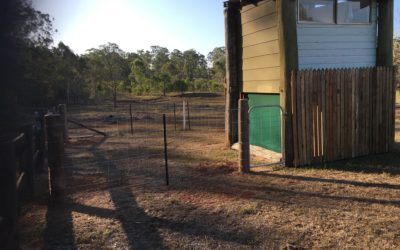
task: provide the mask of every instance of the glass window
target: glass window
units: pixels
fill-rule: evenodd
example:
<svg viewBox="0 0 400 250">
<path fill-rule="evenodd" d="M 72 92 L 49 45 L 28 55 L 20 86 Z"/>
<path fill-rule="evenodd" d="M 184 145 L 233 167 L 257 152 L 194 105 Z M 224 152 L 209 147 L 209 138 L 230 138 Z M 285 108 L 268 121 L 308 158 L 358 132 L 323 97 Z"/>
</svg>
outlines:
<svg viewBox="0 0 400 250">
<path fill-rule="evenodd" d="M 334 12 L 334 8 L 335 0 L 299 0 L 299 21 L 306 22 L 329 23 L 335 23 Z"/>
<path fill-rule="evenodd" d="M 370 21 L 371 1 L 369 0 L 338 0 L 337 15 L 337 21 L 339 24 L 354 23 L 369 23 Z"/>
</svg>

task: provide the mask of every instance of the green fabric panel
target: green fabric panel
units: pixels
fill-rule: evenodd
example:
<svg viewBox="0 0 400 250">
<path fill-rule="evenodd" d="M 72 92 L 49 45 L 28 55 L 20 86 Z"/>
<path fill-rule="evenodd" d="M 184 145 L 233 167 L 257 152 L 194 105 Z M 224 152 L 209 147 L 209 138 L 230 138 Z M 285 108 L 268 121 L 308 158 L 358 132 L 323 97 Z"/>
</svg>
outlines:
<svg viewBox="0 0 400 250">
<path fill-rule="evenodd" d="M 257 108 L 252 110 L 249 115 L 250 125 L 249 124 L 250 134 L 250 144 L 258 146 L 277 152 L 281 153 L 281 126 L 280 109 L 277 107 L 267 108 Z M 248 94 L 249 104 L 250 108 L 255 106 L 264 105 L 280 105 L 280 99 L 279 95 L 267 94 Z"/>
</svg>

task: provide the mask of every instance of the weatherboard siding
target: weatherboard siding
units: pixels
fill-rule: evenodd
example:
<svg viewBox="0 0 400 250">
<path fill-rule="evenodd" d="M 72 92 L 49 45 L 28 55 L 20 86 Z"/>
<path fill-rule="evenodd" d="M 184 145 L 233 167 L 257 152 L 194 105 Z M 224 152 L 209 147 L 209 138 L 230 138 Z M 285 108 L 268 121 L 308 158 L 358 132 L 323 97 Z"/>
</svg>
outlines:
<svg viewBox="0 0 400 250">
<path fill-rule="evenodd" d="M 372 20 L 370 24 L 327 25 L 322 25 L 299 23 L 297 26 L 299 65 L 300 69 L 336 68 L 371 67 L 376 66 L 377 29 L 377 10 L 375 1 L 373 1 L 371 15 Z"/>
<path fill-rule="evenodd" d="M 279 93 L 280 77 L 280 63 L 277 20 L 276 5 L 275 0 L 263 0 L 256 5 L 248 5 L 243 7 L 241 11 L 242 45 L 242 60 L 243 92 L 248 93 Z"/>
</svg>

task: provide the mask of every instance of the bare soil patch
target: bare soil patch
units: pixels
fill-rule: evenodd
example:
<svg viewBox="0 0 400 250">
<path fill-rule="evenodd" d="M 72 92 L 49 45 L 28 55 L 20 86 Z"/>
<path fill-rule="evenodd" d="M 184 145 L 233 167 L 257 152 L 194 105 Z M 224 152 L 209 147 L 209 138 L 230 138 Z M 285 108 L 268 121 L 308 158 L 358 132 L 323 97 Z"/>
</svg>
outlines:
<svg viewBox="0 0 400 250">
<path fill-rule="evenodd" d="M 70 108 L 73 117 L 107 132 L 111 136 L 104 138 L 97 134 L 90 138 L 78 137 L 88 133 L 84 129 L 71 127 L 71 136 L 75 139 L 66 148 L 66 161 L 68 194 L 64 203 L 55 207 L 49 207 L 46 202 L 45 175 L 41 176 L 36 199 L 22 209 L 20 224 L 20 236 L 22 249 L 261 249 L 279 249 L 284 247 L 354 249 L 399 249 L 400 243 L 400 154 L 397 150 L 389 154 L 379 155 L 308 168 L 285 168 L 279 166 L 255 169 L 252 173 L 244 175 L 237 173 L 237 152 L 225 148 L 223 144 L 223 129 L 212 117 L 221 115 L 219 111 L 193 113 L 194 123 L 191 131 L 175 130 L 172 121 L 168 124 L 169 138 L 170 187 L 165 186 L 162 135 L 158 116 L 153 120 L 136 121 L 133 136 L 128 122 L 113 124 L 102 122 L 111 109 L 104 106 Z M 190 100 L 195 105 L 223 106 L 222 97 L 203 97 Z M 183 101 L 174 97 L 157 100 L 163 104 Z M 126 116 L 126 105 L 113 112 L 119 116 Z M 400 132 L 397 128 L 396 139 L 400 143 Z M 398 109 L 396 123 L 400 123 L 400 113 Z M 146 158 L 134 157 L 143 154 Z"/>
</svg>

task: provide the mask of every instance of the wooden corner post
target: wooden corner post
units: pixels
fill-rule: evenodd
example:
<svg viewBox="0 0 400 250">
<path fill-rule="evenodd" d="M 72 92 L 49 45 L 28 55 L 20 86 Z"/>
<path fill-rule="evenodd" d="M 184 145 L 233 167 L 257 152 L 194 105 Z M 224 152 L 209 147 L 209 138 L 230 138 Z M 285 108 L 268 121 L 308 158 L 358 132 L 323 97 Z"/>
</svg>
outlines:
<svg viewBox="0 0 400 250">
<path fill-rule="evenodd" d="M 238 118 L 237 113 L 240 88 L 240 63 L 241 31 L 240 24 L 241 26 L 240 1 L 230 1 L 224 2 L 225 30 L 226 60 L 226 79 L 225 102 L 225 143 L 228 148 L 238 140 Z"/>
<path fill-rule="evenodd" d="M 376 60 L 377 66 L 393 67 L 393 46 L 394 24 L 394 0 L 382 0 L 378 2 L 378 36 L 377 47 Z M 395 98 L 396 94 L 396 84 L 393 76 L 391 81 L 392 87 L 390 91 L 392 91 L 391 95 L 393 96 L 391 103 L 391 108 L 393 109 L 391 113 L 389 126 L 391 126 L 390 131 L 394 131 L 390 135 L 389 148 L 392 149 L 395 142 L 395 111 L 396 102 Z M 394 73 L 394 69 L 390 69 L 393 71 L 393 75 Z"/>
<path fill-rule="evenodd" d="M 67 109 L 65 104 L 59 104 L 58 107 L 59 112 L 61 117 L 61 119 L 63 126 L 63 139 L 66 144 L 68 141 L 68 134 L 67 117 Z"/>
<path fill-rule="evenodd" d="M 280 56 L 281 68 L 280 77 L 281 81 L 280 86 L 280 104 L 284 111 L 283 124 L 282 123 L 284 136 L 283 137 L 284 149 L 283 156 L 286 166 L 293 166 L 294 153 L 293 142 L 292 114 L 291 91 L 291 70 L 298 70 L 298 56 L 297 33 L 297 1 L 293 0 L 277 0 L 278 28 L 279 40 Z"/>
<path fill-rule="evenodd" d="M 377 66 L 389 66 L 389 67 L 393 66 L 393 37 L 394 31 L 393 33 L 394 7 L 394 0 L 382 0 L 378 2 L 378 33 L 377 56 Z"/>
<path fill-rule="evenodd" d="M 63 129 L 63 122 L 60 115 L 56 114 L 49 114 L 45 116 L 45 123 L 47 136 L 48 158 L 49 182 L 50 197 L 52 202 L 56 201 L 60 201 L 63 199 L 65 188 L 63 163 L 64 165 L 64 152 Z"/>
<path fill-rule="evenodd" d="M 246 99 L 240 99 L 239 102 L 239 112 L 238 110 L 239 121 L 239 172 L 244 173 L 249 172 L 250 170 L 250 153 L 249 130 L 249 115 L 248 111 L 249 109 L 248 100 Z"/>
</svg>

